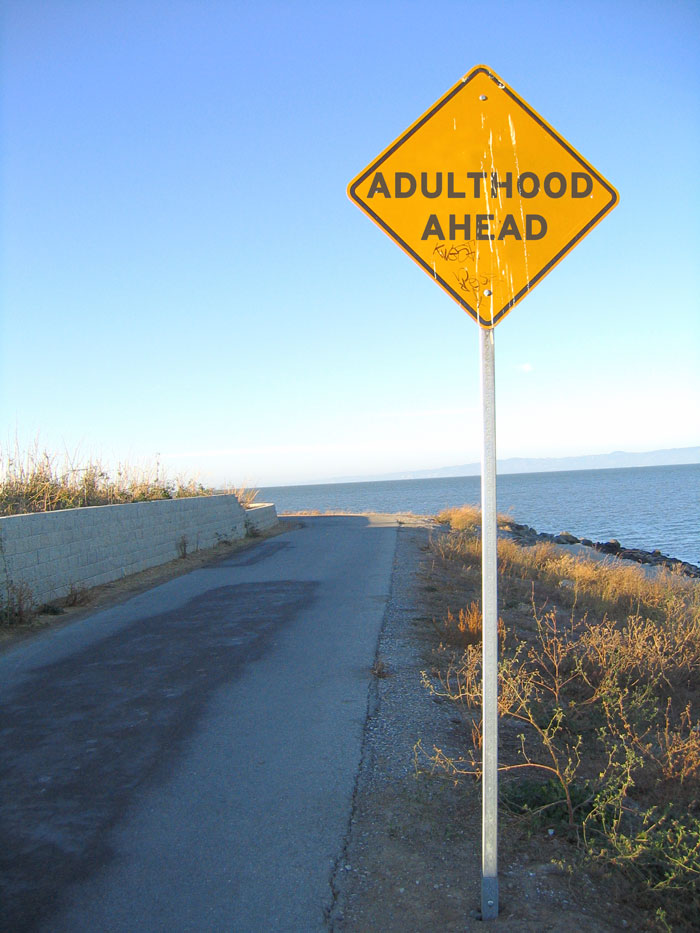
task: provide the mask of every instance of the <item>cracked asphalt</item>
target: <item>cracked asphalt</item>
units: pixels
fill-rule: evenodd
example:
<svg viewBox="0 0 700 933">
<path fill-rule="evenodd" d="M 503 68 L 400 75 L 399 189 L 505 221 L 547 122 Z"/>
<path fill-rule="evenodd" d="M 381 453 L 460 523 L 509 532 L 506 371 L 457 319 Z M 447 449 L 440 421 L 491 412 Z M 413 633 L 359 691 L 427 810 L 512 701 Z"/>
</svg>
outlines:
<svg viewBox="0 0 700 933">
<path fill-rule="evenodd" d="M 323 516 L 306 518 L 280 536 L 213 562 L 116 605 L 18 643 L 0 656 L 0 930 L 52 931 L 311 931 L 327 929 L 334 898 L 332 879 L 346 842 L 361 753 L 373 661 L 390 589 L 398 523 L 388 516 Z"/>
</svg>

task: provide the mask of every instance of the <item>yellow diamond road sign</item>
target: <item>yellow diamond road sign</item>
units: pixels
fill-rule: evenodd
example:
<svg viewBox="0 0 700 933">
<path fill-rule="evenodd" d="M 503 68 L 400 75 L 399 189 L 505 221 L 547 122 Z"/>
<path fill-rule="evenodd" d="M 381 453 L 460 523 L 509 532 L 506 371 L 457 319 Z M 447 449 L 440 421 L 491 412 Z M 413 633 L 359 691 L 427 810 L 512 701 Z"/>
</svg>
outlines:
<svg viewBox="0 0 700 933">
<path fill-rule="evenodd" d="M 467 74 L 350 183 L 347 194 L 483 327 L 493 327 L 618 203 L 618 193 L 580 154 L 489 68 L 480 65 Z"/>
</svg>

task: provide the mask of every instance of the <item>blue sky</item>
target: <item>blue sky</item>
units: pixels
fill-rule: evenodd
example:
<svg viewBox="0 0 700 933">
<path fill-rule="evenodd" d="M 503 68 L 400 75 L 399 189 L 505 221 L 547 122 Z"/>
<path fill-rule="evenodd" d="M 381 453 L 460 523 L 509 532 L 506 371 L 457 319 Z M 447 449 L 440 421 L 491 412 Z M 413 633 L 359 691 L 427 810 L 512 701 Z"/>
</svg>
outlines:
<svg viewBox="0 0 700 933">
<path fill-rule="evenodd" d="M 274 484 L 435 467 L 480 459 L 479 333 L 474 321 L 346 198 L 347 183 L 475 64 L 488 64 L 618 189 L 621 203 L 496 329 L 498 456 L 551 456 L 696 445 L 700 442 L 699 187 L 700 7 L 691 0 L 579 2 L 216 2 L 5 0 L 2 27 L 1 442 L 25 446 L 35 437 L 50 450 L 101 456 L 106 462 L 160 460 L 171 473 L 196 473 L 207 482 Z"/>
</svg>

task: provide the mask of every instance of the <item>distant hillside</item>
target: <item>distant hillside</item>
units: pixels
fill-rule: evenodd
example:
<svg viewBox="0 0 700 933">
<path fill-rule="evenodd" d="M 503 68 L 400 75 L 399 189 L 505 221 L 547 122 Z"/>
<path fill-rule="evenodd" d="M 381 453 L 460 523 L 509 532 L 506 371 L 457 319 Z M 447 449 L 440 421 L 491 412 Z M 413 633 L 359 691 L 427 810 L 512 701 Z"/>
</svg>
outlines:
<svg viewBox="0 0 700 933">
<path fill-rule="evenodd" d="M 636 467 L 668 465 L 679 465 L 700 463 L 700 447 L 687 447 L 636 453 L 617 451 L 611 453 L 558 458 L 510 458 L 498 461 L 497 467 L 499 474 Z M 411 471 L 373 476 L 336 478 L 334 482 L 452 477 L 476 475 L 480 474 L 480 462 L 416 471 Z"/>
</svg>

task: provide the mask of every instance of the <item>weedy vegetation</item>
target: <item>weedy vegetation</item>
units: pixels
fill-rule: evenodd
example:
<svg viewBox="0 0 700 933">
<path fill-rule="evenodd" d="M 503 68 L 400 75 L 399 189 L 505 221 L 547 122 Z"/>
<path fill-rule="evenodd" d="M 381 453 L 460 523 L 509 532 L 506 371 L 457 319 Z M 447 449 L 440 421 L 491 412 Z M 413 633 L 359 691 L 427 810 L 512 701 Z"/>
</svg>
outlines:
<svg viewBox="0 0 700 933">
<path fill-rule="evenodd" d="M 700 929 L 700 804 L 697 793 L 700 776 L 700 587 L 697 581 L 663 570 L 650 577 L 642 568 L 578 557 L 548 543 L 525 547 L 507 539 L 499 541 L 499 685 L 501 806 L 537 827 L 553 827 L 571 841 L 581 861 L 613 867 L 625 875 L 658 929 Z M 432 694 L 457 704 L 468 726 L 469 742 L 461 759 L 447 758 L 440 749 L 416 751 L 435 768 L 479 779 L 481 766 L 481 614 L 477 598 L 464 608 L 449 611 L 436 624 L 441 637 L 432 670 L 423 672 L 424 685 Z M 477 592 L 481 576 L 478 510 L 467 508 L 438 516 L 450 529 L 433 540 L 434 559 Z"/>
<path fill-rule="evenodd" d="M 251 506 L 259 491 L 253 489 L 230 487 L 220 490 L 204 486 L 195 479 L 181 476 L 172 479 L 167 476 L 157 459 L 154 463 L 141 466 L 121 464 L 113 472 L 95 457 L 81 463 L 76 456 L 65 456 L 62 460 L 36 445 L 25 453 L 15 449 L 12 453 L 0 448 L 0 515 L 4 516 L 82 507 L 121 504 L 146 501 L 213 495 L 219 493 L 234 494 L 243 507 Z"/>
</svg>

